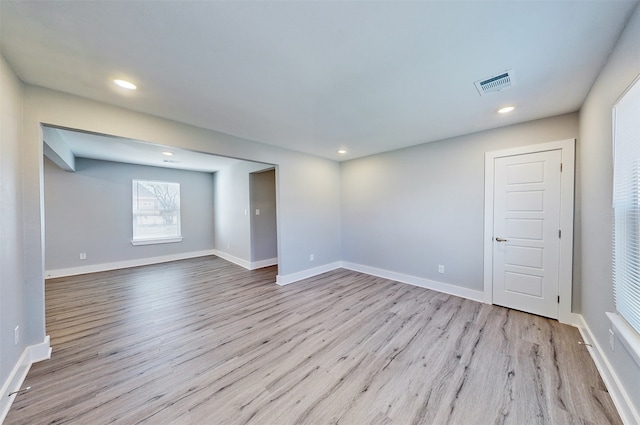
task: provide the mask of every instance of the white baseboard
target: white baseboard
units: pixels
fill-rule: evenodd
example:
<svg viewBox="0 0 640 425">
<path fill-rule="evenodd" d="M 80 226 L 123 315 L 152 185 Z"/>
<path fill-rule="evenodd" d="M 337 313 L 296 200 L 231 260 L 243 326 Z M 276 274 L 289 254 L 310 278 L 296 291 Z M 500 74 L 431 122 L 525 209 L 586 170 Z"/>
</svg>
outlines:
<svg viewBox="0 0 640 425">
<path fill-rule="evenodd" d="M 482 291 L 474 290 L 414 276 L 386 270 L 358 264 L 347 262 L 343 262 L 341 267 L 351 270 L 364 273 L 375 276 L 404 283 L 429 289 L 448 294 L 457 296 L 475 301 L 483 302 L 484 294 Z"/>
<path fill-rule="evenodd" d="M 253 270 L 270 266 L 278 264 L 278 257 L 274 258 L 252 262 L 232 255 L 220 250 L 214 249 L 213 251 L 214 255 L 240 266 L 248 270 Z"/>
<path fill-rule="evenodd" d="M 9 393 L 19 390 L 23 384 L 29 370 L 33 363 L 40 361 L 49 359 L 51 356 L 50 337 L 46 336 L 43 342 L 38 344 L 26 347 L 23 353 L 5 382 L 2 386 L 2 390 L 0 393 L 0 425 L 4 421 L 16 396 L 7 397 Z"/>
<path fill-rule="evenodd" d="M 69 268 L 51 270 L 45 271 L 45 279 L 70 276 L 91 273 L 120 269 L 154 264 L 199 257 L 213 255 L 217 255 L 214 250 L 205 250 L 169 255 L 128 260 L 116 262 L 98 264 Z"/>
<path fill-rule="evenodd" d="M 239 258 L 220 250 L 214 249 L 213 254 L 228 261 L 240 266 L 248 270 L 251 270 L 251 262 L 247 260 Z"/>
<path fill-rule="evenodd" d="M 585 343 L 590 344 L 587 348 L 600 374 L 624 424 L 627 425 L 636 425 L 640 424 L 640 414 L 636 409 L 631 399 L 620 382 L 614 370 L 601 347 L 581 314 L 580 314 L 580 323 L 578 327 Z"/>
<path fill-rule="evenodd" d="M 558 318 L 558 322 L 565 324 L 578 328 L 582 326 L 583 322 L 583 318 L 581 314 L 571 312 L 563 314 L 561 311 Z"/>
<path fill-rule="evenodd" d="M 342 263 L 339 261 L 335 262 L 313 268 L 290 274 L 286 275 L 277 275 L 276 279 L 276 283 L 281 286 L 287 285 L 298 281 L 316 276 L 320 274 L 328 272 L 342 267 Z"/>
<path fill-rule="evenodd" d="M 275 258 L 268 259 L 252 262 L 251 261 L 250 269 L 253 270 L 271 266 L 279 264 L 278 263 L 278 259 L 277 257 Z"/>
<path fill-rule="evenodd" d="M 327 272 L 340 268 L 343 268 L 412 285 L 421 287 L 457 296 L 479 302 L 483 302 L 483 292 L 435 281 L 368 266 L 348 262 L 339 261 L 329 264 L 287 275 L 277 275 L 276 284 L 283 286 Z"/>
<path fill-rule="evenodd" d="M 52 349 L 50 345 L 50 337 L 51 336 L 47 335 L 42 343 L 30 346 L 29 349 L 31 363 L 34 363 L 50 359 L 51 357 Z"/>
</svg>

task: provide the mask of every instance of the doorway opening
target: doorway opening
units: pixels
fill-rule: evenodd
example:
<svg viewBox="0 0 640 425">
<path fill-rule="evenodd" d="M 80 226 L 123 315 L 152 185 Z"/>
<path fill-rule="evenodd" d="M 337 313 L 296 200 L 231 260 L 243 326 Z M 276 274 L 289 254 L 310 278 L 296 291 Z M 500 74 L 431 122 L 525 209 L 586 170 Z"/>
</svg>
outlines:
<svg viewBox="0 0 640 425">
<path fill-rule="evenodd" d="M 250 227 L 251 239 L 251 260 L 252 268 L 259 268 L 273 265 L 278 263 L 277 238 L 276 175 L 275 167 L 265 170 L 252 173 L 249 176 L 251 223 Z"/>
<path fill-rule="evenodd" d="M 275 219 L 277 206 L 275 200 L 277 166 L 271 164 L 259 163 L 119 137 L 47 126 L 43 126 L 45 163 L 44 168 L 44 216 L 45 278 L 52 278 L 163 262 L 209 255 L 216 255 L 248 269 L 252 269 L 277 264 L 277 250 L 270 263 L 253 261 L 254 245 L 263 242 L 252 236 L 250 211 L 252 202 L 250 185 L 252 173 L 270 170 L 273 203 L 262 211 Z M 174 240 L 155 243 L 136 244 L 133 239 L 132 180 L 180 183 L 180 207 L 181 237 Z M 268 241 L 277 247 L 277 231 Z"/>
</svg>

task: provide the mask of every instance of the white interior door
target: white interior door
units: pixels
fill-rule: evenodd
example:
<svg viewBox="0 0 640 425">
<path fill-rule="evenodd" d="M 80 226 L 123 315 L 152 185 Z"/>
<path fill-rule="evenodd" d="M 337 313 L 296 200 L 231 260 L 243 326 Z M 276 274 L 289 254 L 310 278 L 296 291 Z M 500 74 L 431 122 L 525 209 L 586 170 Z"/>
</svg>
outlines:
<svg viewBox="0 0 640 425">
<path fill-rule="evenodd" d="M 558 149 L 549 151 L 494 158 L 493 253 L 493 303 L 504 306 L 552 318 L 558 319 L 559 285 L 561 170 L 562 151 Z"/>
</svg>

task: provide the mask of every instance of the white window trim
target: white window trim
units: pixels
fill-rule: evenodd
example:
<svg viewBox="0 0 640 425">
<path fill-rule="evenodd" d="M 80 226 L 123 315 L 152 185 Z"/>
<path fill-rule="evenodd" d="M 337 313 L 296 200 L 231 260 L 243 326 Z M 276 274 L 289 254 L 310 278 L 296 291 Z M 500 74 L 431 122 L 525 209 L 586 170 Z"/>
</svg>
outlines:
<svg viewBox="0 0 640 425">
<path fill-rule="evenodd" d="M 179 237 L 166 238 L 150 239 L 141 239 L 131 240 L 131 244 L 135 246 L 142 245 L 162 244 L 169 243 L 173 243 L 182 242 L 183 238 L 181 236 Z"/>
<path fill-rule="evenodd" d="M 635 361 L 638 366 L 640 366 L 640 335 L 628 324 L 624 318 L 615 313 L 607 312 L 606 314 L 610 321 L 613 331 L 626 348 L 631 356 Z"/>
<path fill-rule="evenodd" d="M 611 327 L 614 332 L 617 339 L 621 341 L 638 366 L 640 366 L 640 333 L 630 325 L 622 315 L 618 314 L 616 305 L 616 312 L 607 312 L 605 313 L 611 323 Z M 614 175 L 615 173 L 615 153 L 616 131 L 616 120 L 615 115 L 617 106 L 624 97 L 636 84 L 640 84 L 640 75 L 634 79 L 634 80 L 615 103 L 612 112 L 612 126 L 613 134 L 612 134 L 614 154 Z M 615 187 L 614 189 L 614 198 L 615 196 Z"/>
<path fill-rule="evenodd" d="M 174 236 L 155 238 L 136 238 L 132 237 L 131 244 L 135 246 L 139 246 L 182 242 L 183 238 L 181 232 L 182 234 L 181 215 L 181 210 L 178 216 L 178 235 Z M 132 194 L 135 189 L 136 182 L 166 183 L 171 184 L 177 184 L 180 191 L 180 183 L 176 182 L 169 182 L 154 180 L 136 179 L 132 179 Z M 135 225 L 132 220 L 132 226 L 136 226 Z M 133 233 L 135 233 L 135 229 L 133 229 Z"/>
</svg>

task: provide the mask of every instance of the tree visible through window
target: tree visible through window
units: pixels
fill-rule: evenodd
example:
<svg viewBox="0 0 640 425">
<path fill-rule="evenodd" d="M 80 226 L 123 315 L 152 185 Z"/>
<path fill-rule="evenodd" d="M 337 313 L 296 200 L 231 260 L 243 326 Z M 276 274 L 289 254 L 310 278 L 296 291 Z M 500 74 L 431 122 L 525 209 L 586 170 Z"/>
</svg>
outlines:
<svg viewBox="0 0 640 425">
<path fill-rule="evenodd" d="M 132 184 L 133 204 L 133 242 L 140 241 L 175 241 L 181 237 L 180 214 L 180 183 L 174 183 L 155 181 L 133 180 Z"/>
</svg>

